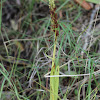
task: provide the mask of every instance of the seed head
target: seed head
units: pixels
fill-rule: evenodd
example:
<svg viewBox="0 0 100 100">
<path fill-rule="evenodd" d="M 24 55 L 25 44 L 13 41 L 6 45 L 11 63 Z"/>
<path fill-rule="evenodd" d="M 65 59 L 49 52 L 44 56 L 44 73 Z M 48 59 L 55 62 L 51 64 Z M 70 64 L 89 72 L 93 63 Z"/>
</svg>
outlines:
<svg viewBox="0 0 100 100">
<path fill-rule="evenodd" d="M 54 0 L 49 0 L 49 7 L 52 11 L 55 7 L 55 5 Z"/>
</svg>

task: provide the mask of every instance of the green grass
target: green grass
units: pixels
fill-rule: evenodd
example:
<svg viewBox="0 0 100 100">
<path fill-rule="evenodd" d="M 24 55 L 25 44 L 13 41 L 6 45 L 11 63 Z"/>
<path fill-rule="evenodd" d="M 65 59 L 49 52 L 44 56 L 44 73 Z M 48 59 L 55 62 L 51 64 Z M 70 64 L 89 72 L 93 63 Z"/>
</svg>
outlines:
<svg viewBox="0 0 100 100">
<path fill-rule="evenodd" d="M 33 0 L 30 2 L 25 0 L 25 2 L 21 1 L 21 6 L 17 6 L 20 10 L 18 14 L 15 15 L 18 16 L 13 19 L 15 21 L 20 19 L 18 18 L 23 18 L 20 23 L 20 29 L 14 30 L 11 25 L 6 26 L 7 22 L 6 23 L 2 22 L 3 18 L 4 10 L 5 7 L 3 3 L 7 1 L 1 0 L 0 3 L 0 100 L 7 100 L 7 96 L 11 100 L 16 100 L 14 99 L 21 100 L 50 100 L 50 75 L 51 62 L 53 53 L 54 39 L 54 35 L 51 29 L 51 21 L 50 14 L 45 15 L 45 10 L 44 13 L 44 17 L 41 18 L 37 17 L 43 14 L 37 9 L 44 10 L 40 7 L 49 5 L 48 1 L 42 0 Z M 58 81 L 58 77 L 53 77 L 54 84 L 59 86 L 56 87 L 52 86 L 56 89 L 55 91 L 57 92 L 52 94 L 55 95 L 58 93 L 58 98 L 66 100 L 66 99 L 79 100 L 99 100 L 100 84 L 99 65 L 100 67 L 100 53 L 98 53 L 99 46 L 100 32 L 95 28 L 93 35 L 93 39 L 91 43 L 93 43 L 89 51 L 84 50 L 84 58 L 81 57 L 81 52 L 83 49 L 84 41 L 83 37 L 79 36 L 84 36 L 86 29 L 87 31 L 89 21 L 91 12 L 89 13 L 82 8 L 73 1 L 65 0 L 57 0 L 56 4 L 57 8 L 56 10 L 58 17 L 59 29 L 58 27 L 59 35 L 57 41 L 57 46 L 56 44 L 57 49 L 55 55 L 55 62 L 58 67 L 59 64 L 59 74 L 55 71 L 55 75 L 59 75 L 59 79 Z M 87 74 L 90 73 L 90 75 L 85 76 L 70 76 L 72 75 L 76 75 Z M 31 76 L 33 72 L 33 77 L 31 80 L 31 87 L 29 87 L 29 81 Z M 9 4 L 12 8 L 17 5 L 14 2 L 14 5 Z M 61 12 L 64 17 L 59 18 Z M 85 28 L 82 30 L 84 23 Z M 47 10 L 49 13 L 49 7 Z M 88 13 L 88 16 L 84 13 Z M 55 83 L 59 81 L 59 83 Z M 84 96 L 83 98 L 83 94 L 85 94 Z"/>
</svg>

